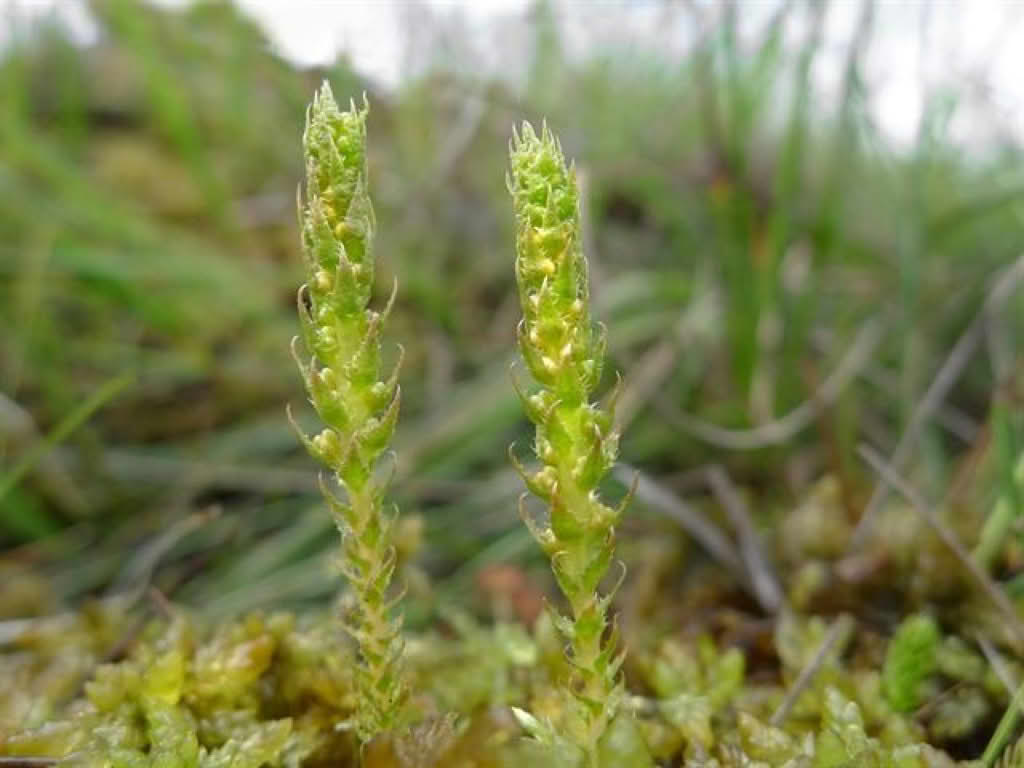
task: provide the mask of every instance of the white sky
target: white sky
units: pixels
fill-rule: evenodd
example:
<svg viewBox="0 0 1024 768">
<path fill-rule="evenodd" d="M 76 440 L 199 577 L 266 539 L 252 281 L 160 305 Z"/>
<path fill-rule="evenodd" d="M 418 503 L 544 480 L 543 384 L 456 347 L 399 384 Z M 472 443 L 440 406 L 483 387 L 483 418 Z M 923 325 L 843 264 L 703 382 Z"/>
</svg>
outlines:
<svg viewBox="0 0 1024 768">
<path fill-rule="evenodd" d="M 963 100 L 953 124 L 954 135 L 982 140 L 1008 131 L 1024 139 L 1024 0 L 880 0 L 877 5 L 872 43 L 865 70 L 877 120 L 887 135 L 904 145 L 914 142 L 925 91 L 954 77 Z M 329 0 L 236 0 L 248 13 L 263 24 L 277 49 L 285 56 L 304 65 L 329 63 L 344 50 L 359 70 L 385 85 L 399 82 L 403 69 L 404 31 L 417 7 L 429 9 L 434 15 L 457 14 L 469 35 L 468 45 L 485 69 L 497 69 L 509 49 L 503 46 L 501 19 L 523 19 L 531 0 Z M 568 49 L 579 56 L 608 40 L 677 50 L 692 38 L 692 28 L 680 26 L 664 28 L 663 2 L 635 0 L 626 12 L 623 3 L 610 0 L 556 0 Z M 836 0 L 829 4 L 823 49 L 815 64 L 814 77 L 820 92 L 829 95 L 839 84 L 845 54 L 859 11 L 860 1 Z M 8 6 L 42 12 L 57 9 L 86 40 L 91 28 L 83 0 L 6 0 Z M 756 28 L 777 5 L 776 0 L 740 0 L 741 24 Z M 165 5 L 180 5 L 186 0 L 158 0 Z M 713 0 L 699 1 L 706 8 L 714 8 Z M 676 14 L 688 26 L 688 15 Z M 0 21 L 0 44 L 5 31 Z"/>
<path fill-rule="evenodd" d="M 394 0 L 235 0 L 238 5 L 263 24 L 282 53 L 294 61 L 309 65 L 331 63 L 339 50 L 346 51 L 360 70 L 385 83 L 396 83 L 400 78 L 402 47 L 399 16 L 412 4 Z M 427 0 L 421 4 L 439 12 L 458 12 L 479 25 L 499 14 L 522 13 L 527 6 L 527 0 Z"/>
</svg>

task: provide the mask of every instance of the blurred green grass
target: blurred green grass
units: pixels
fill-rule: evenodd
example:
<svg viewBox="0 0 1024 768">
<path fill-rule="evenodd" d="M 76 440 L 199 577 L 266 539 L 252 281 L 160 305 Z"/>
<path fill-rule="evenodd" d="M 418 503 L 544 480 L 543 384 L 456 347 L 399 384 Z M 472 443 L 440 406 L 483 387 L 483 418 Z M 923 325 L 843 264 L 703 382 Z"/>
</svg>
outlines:
<svg viewBox="0 0 1024 768">
<path fill-rule="evenodd" d="M 325 70 L 300 71 L 272 52 L 262 31 L 229 3 L 203 2 L 172 11 L 127 0 L 93 0 L 100 40 L 82 49 L 54 18 L 33 24 L 11 18 L 12 41 L 0 60 L 0 478 L 34 458 L 0 502 L 0 537 L 9 558 L 45 570 L 60 601 L 105 592 L 146 569 L 152 541 L 163 541 L 151 578 L 161 589 L 217 615 L 262 605 L 310 606 L 336 593 L 331 523 L 318 507 L 314 469 L 287 428 L 282 405 L 305 400 L 287 346 L 296 329 L 293 297 L 301 275 L 294 216 L 304 105 L 324 76 L 340 96 L 370 94 L 371 181 L 379 222 L 380 286 L 401 285 L 389 339 L 407 347 L 396 494 L 401 509 L 425 516 L 427 543 L 420 558 L 440 590 L 468 590 L 477 568 L 507 559 L 538 562 L 514 511 L 519 488 L 506 463 L 507 444 L 528 434 L 508 379 L 517 313 L 512 278 L 512 220 L 504 184 L 506 142 L 515 120 L 545 118 L 558 129 L 583 178 L 597 315 L 610 327 L 611 357 L 633 398 L 622 458 L 673 488 L 691 467 L 717 462 L 759 498 L 793 504 L 822 473 L 839 476 L 846 509 L 858 514 L 874 485 L 855 459 L 859 439 L 891 452 L 936 372 L 981 307 L 994 279 L 1019 256 L 1024 240 L 1024 157 L 1014 141 L 965 153 L 949 133 L 956 102 L 947 89 L 929 93 L 917 141 L 909 150 L 893 149 L 876 127 L 861 66 L 875 23 L 867 1 L 846 53 L 837 103 L 822 103 L 810 78 L 828 5 L 783 5 L 752 44 L 739 41 L 735 12 L 706 25 L 689 54 L 679 61 L 649 51 L 609 48 L 581 62 L 565 58 L 551 7 L 538 5 L 525 87 L 474 77 L 472 63 L 438 60 L 391 92 L 373 87 L 341 60 Z M 1008 470 L 1020 449 L 1022 291 L 1017 291 L 988 325 L 988 348 L 976 353 L 913 451 L 912 470 L 938 499 L 974 456 L 994 466 L 973 481 L 971 526 L 1013 482 Z M 104 384 L 128 374 L 135 382 L 37 461 L 38 444 Z M 818 390 L 870 322 L 882 324 L 876 343 L 847 386 L 826 401 Z M 710 430 L 762 430 L 808 402 L 814 417 L 785 440 L 758 440 L 742 451 Z M 784 30 L 798 16 L 806 32 L 796 47 L 784 45 Z M 988 449 L 989 418 L 997 420 L 998 457 Z M 658 525 L 639 508 L 636 526 Z"/>
</svg>

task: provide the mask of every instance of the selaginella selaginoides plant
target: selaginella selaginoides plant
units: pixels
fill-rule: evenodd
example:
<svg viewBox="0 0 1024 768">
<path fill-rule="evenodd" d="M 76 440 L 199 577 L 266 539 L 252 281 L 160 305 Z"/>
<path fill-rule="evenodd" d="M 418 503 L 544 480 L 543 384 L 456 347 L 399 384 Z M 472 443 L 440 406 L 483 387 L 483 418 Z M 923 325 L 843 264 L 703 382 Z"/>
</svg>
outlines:
<svg viewBox="0 0 1024 768">
<path fill-rule="evenodd" d="M 533 473 L 516 463 L 529 489 L 547 504 L 550 516 L 542 523 L 523 515 L 532 533 L 551 560 L 554 575 L 569 604 L 571 617 L 556 617 L 556 623 L 569 642 L 572 677 L 568 682 L 566 734 L 594 763 L 600 739 L 614 715 L 622 690 L 618 671 L 622 660 L 616 649 L 616 631 L 606 638 L 610 594 L 598 591 L 614 557 L 614 530 L 626 503 L 612 509 L 600 500 L 596 487 L 615 461 L 618 440 L 612 414 L 589 401 L 601 378 L 605 346 L 604 334 L 593 329 L 590 315 L 587 265 L 580 242 L 579 193 L 574 169 L 566 165 L 558 140 L 545 128 L 539 138 L 528 123 L 511 141 L 509 186 L 517 220 L 516 274 L 523 316 L 518 329 L 520 352 L 539 389 L 532 394 L 521 393 L 525 410 L 536 427 L 535 450 L 542 467 Z"/>
<path fill-rule="evenodd" d="M 308 280 L 299 292 L 298 308 L 303 339 L 311 361 L 295 353 L 311 401 L 326 427 L 312 439 L 299 432 L 309 452 L 332 471 L 345 496 L 340 499 L 323 484 L 323 491 L 342 535 L 342 568 L 354 597 L 354 607 L 344 618 L 345 627 L 358 644 L 358 706 L 355 723 L 361 742 L 394 727 L 403 696 L 401 619 L 394 617 L 390 586 L 396 562 L 392 536 L 395 515 L 383 507 L 384 485 L 374 472 L 393 435 L 399 410 L 398 364 L 388 379 L 381 379 L 381 332 L 395 294 L 381 313 L 369 308 L 374 280 L 373 244 L 375 220 L 367 188 L 366 147 L 366 107 L 341 112 L 326 82 L 309 108 L 303 142 L 307 176 L 305 202 L 299 201 L 301 240 Z"/>
</svg>

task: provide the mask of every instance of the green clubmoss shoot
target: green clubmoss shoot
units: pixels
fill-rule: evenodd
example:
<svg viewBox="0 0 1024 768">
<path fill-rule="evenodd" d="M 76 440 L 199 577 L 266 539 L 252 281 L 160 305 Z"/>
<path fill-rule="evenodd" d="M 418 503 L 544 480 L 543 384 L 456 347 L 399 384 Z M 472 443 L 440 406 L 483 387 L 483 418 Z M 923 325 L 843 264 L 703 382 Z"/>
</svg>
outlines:
<svg viewBox="0 0 1024 768">
<path fill-rule="evenodd" d="M 368 308 L 374 285 L 374 214 L 367 188 L 366 145 L 367 106 L 340 111 L 326 82 L 309 108 L 303 140 L 307 176 L 305 202 L 299 204 L 302 247 L 308 280 L 299 292 L 298 306 L 302 337 L 311 360 L 295 355 L 312 403 L 326 427 L 312 439 L 299 432 L 310 453 L 332 471 L 345 499 L 337 497 L 322 483 L 324 493 L 342 535 L 342 569 L 353 593 L 355 608 L 343 620 L 359 651 L 357 731 L 363 742 L 395 727 L 403 696 L 401 619 L 393 616 L 392 577 L 395 569 L 394 516 L 383 509 L 384 482 L 379 481 L 374 470 L 393 437 L 399 410 L 398 364 L 386 379 L 381 376 L 381 332 L 395 296 L 394 290 L 383 313 Z"/>
</svg>

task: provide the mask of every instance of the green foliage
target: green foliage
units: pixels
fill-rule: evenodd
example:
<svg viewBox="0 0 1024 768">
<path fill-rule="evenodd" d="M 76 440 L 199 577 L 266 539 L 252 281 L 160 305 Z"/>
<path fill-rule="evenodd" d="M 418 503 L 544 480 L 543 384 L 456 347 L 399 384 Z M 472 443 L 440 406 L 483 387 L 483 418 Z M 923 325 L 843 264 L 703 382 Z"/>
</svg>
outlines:
<svg viewBox="0 0 1024 768">
<path fill-rule="evenodd" d="M 373 241 L 375 222 L 367 186 L 365 108 L 341 113 L 326 81 L 309 109 L 303 143 L 306 161 L 306 201 L 300 210 L 302 243 L 308 281 L 299 292 L 298 306 L 304 343 L 313 360 L 308 363 L 295 354 L 312 404 L 327 427 L 310 440 L 295 426 L 311 454 L 330 469 L 347 496 L 343 500 L 322 488 L 342 535 L 342 569 L 357 601 L 344 626 L 358 644 L 360 655 L 358 730 L 363 742 L 395 726 L 404 694 L 401 673 L 402 652 L 401 619 L 392 617 L 391 582 L 396 563 L 393 529 L 397 518 L 383 509 L 385 485 L 373 475 L 377 463 L 390 444 L 399 413 L 398 363 L 387 380 L 380 379 L 380 335 L 395 294 L 382 313 L 368 309 L 374 282 Z"/>
<path fill-rule="evenodd" d="M 850 537 L 874 480 L 853 458 L 859 440 L 886 446 L 901 434 L 931 379 L 1020 249 L 1023 154 L 1015 138 L 965 147 L 953 127 L 963 124 L 955 82 L 926 95 L 917 144 L 894 148 L 879 131 L 863 55 L 871 46 L 872 3 L 864 3 L 833 105 L 810 86 L 838 5 L 786 3 L 760 31 L 728 3 L 688 54 L 603 46 L 596 56 L 564 56 L 554 6 L 537 7 L 525 90 L 481 79 L 475 61 L 458 58 L 463 30 L 416 23 L 408 53 L 431 58 L 346 126 L 373 131 L 374 217 L 353 192 L 343 214 L 358 226 L 321 234 L 302 304 L 307 332 L 321 260 L 366 264 L 375 233 L 384 285 L 401 275 L 403 298 L 390 309 L 389 330 L 407 343 L 394 499 L 425 517 L 406 516 L 390 533 L 410 586 L 405 674 L 417 727 L 372 739 L 363 753 L 366 768 L 569 766 L 583 758 L 563 727 L 577 711 L 560 693 L 571 668 L 550 619 L 527 628 L 548 588 L 546 564 L 510 511 L 518 489 L 502 449 L 531 430 L 503 382 L 512 353 L 512 221 L 502 180 L 508 124 L 523 115 L 548 115 L 581 170 L 566 200 L 583 203 L 584 222 L 555 217 L 554 239 L 587 230 L 594 313 L 614 327 L 606 357 L 628 375 L 620 417 L 631 425 L 621 453 L 659 485 L 690 495 L 693 465 L 717 462 L 743 491 L 767 561 L 774 561 L 793 610 L 772 618 L 753 608 L 734 574 L 707 559 L 669 519 L 640 511 L 616 531 L 631 573 L 621 603 L 628 661 L 614 682 L 629 685 L 595 750 L 601 762 L 693 766 L 915 765 L 944 768 L 981 748 L 1001 710 L 1007 712 L 984 754 L 990 766 L 1014 737 L 1019 710 L 977 646 L 986 637 L 1019 681 L 1019 645 L 909 508 L 896 502 L 880 510 L 863 549 L 851 552 Z M 309 464 L 280 418 L 280 403 L 300 396 L 285 347 L 296 326 L 292 297 L 302 245 L 291 214 L 302 106 L 325 74 L 346 95 L 369 87 L 342 62 L 311 72 L 289 65 L 236 5 L 218 0 L 171 8 L 126 0 L 92 0 L 96 44 L 80 47 L 55 20 L 31 29 L 13 14 L 0 63 L 0 391 L 0 538 L 19 547 L 0 563 L 0 753 L 46 760 L 66 755 L 98 765 L 178 764 L 354 765 L 362 668 L 324 612 L 336 589 L 333 538 Z M 898 469 L 931 498 L 993 577 L 1021 590 L 1019 349 L 1024 323 L 1019 286 L 998 311 L 984 310 L 985 337 Z M 903 701 L 891 697 L 877 607 L 888 617 L 929 610 L 944 627 L 932 671 Z M 188 631 L 142 628 L 148 586 L 224 624 Z M 855 618 L 778 728 L 767 725 L 816 652 L 836 610 Z M 340 446 L 359 410 L 380 424 L 394 404 L 318 397 Z M 320 302 L 378 339 L 368 302 L 344 308 L 329 289 Z M 138 383 L 65 435 L 91 408 L 90 396 L 129 372 Z M 568 378 L 540 386 L 589 414 L 599 375 L 585 394 Z M 494 595 L 477 578 L 497 564 L 522 577 L 515 593 Z M 267 604 L 313 615 L 312 623 L 233 618 Z M 365 151 L 350 144 L 333 165 L 366 188 Z M 575 434 L 581 446 L 615 455 L 612 430 Z M 373 439 L 347 470 L 377 480 Z M 314 327 L 309 388 L 326 390 Z M 593 363 L 602 340 L 586 321 L 579 332 Z M 666 4 L 664 24 L 686 23 L 687 4 Z M 389 385 L 367 362 L 357 386 Z M 353 627 L 359 606 L 353 590 L 340 604 Z M 562 347 L 541 337 L 543 357 L 558 365 Z M 334 437 L 324 437 L 316 454 L 336 460 Z M 508 707 L 530 713 L 530 741 Z M 350 298 L 373 293 L 352 271 Z M 455 603 L 485 617 L 453 619 Z M 710 503 L 700 509 L 709 524 L 723 524 Z M 529 257 L 544 266 L 544 238 Z M 430 545 L 411 561 L 420 533 Z"/>
<path fill-rule="evenodd" d="M 936 655 L 941 639 L 940 630 L 934 619 L 928 615 L 918 614 L 907 617 L 902 621 L 889 643 L 882 673 L 883 688 L 888 701 L 897 712 L 910 712 L 921 704 L 921 684 L 936 670 Z"/>
<path fill-rule="evenodd" d="M 994 764 L 996 768 L 1024 768 L 1024 737 L 1021 737 L 1013 744 L 1006 749 Z"/>
<path fill-rule="evenodd" d="M 997 442 L 997 460 L 1002 475 L 1000 484 L 1001 490 L 991 512 L 987 518 L 979 536 L 979 540 L 974 552 L 975 557 L 985 566 L 991 568 L 998 554 L 1002 552 L 1010 540 L 1010 533 L 1014 524 L 1020 517 L 1020 501 L 1024 493 L 1024 454 L 1017 455 L 1013 446 L 1014 440 L 1013 430 L 1005 406 L 999 402 L 994 409 L 993 417 Z"/>
<path fill-rule="evenodd" d="M 544 468 L 532 473 L 516 464 L 529 489 L 549 506 L 549 523 L 539 525 L 523 513 L 532 534 L 550 559 L 555 577 L 570 606 L 571 619 L 558 618 L 555 622 L 571 646 L 572 679 L 568 681 L 571 709 L 567 723 L 570 739 L 594 762 L 598 743 L 616 712 L 623 691 L 617 674 L 623 658 L 618 655 L 616 627 L 606 640 L 607 610 L 615 590 L 602 596 L 598 591 L 614 556 L 614 530 L 626 505 L 612 509 L 600 501 L 596 488 L 615 460 L 618 438 L 613 426 L 613 409 L 594 406 L 588 398 L 601 380 L 606 343 L 603 334 L 595 336 L 591 323 L 587 264 L 582 252 L 579 212 L 579 192 L 574 170 L 567 166 L 557 139 L 545 128 L 539 138 L 527 122 L 512 141 L 510 183 L 517 223 L 515 268 L 523 317 L 518 329 L 519 349 L 540 390 L 520 397 L 530 419 L 536 426 L 535 451 Z"/>
<path fill-rule="evenodd" d="M 1022 154 L 1013 142 L 963 152 L 943 120 L 930 117 L 920 147 L 906 152 L 888 145 L 869 112 L 876 101 L 861 73 L 872 30 L 851 44 L 838 105 L 807 94 L 805 61 L 815 68 L 814 7 L 796 3 L 748 39 L 729 13 L 683 59 L 613 46 L 581 60 L 559 52 L 558 14 L 537 11 L 528 90 L 513 93 L 500 81 L 480 82 L 440 54 L 376 104 L 370 117 L 382 286 L 399 274 L 404 288 L 389 325 L 406 346 L 396 499 L 404 510 L 429 508 L 430 569 L 446 575 L 441 591 L 466 590 L 469 558 L 534 557 L 514 519 L 484 513 L 512 502 L 503 448 L 526 433 L 515 398 L 501 386 L 510 357 L 508 247 L 513 227 L 502 182 L 508 124 L 521 115 L 548 115 L 583 171 L 587 231 L 593 235 L 595 313 L 615 329 L 607 354 L 622 371 L 649 354 L 663 362 L 640 386 L 622 453 L 654 475 L 714 460 L 754 494 L 766 530 L 774 530 L 777 485 L 799 453 L 821 451 L 849 518 L 868 479 L 850 459 L 856 440 L 898 433 L 903 416 L 980 305 L 992 277 L 1013 258 L 1024 233 L 1018 213 Z M 173 596 L 222 617 L 258 605 L 264 593 L 294 609 L 328 601 L 336 583 L 322 563 L 333 555 L 327 521 L 305 513 L 319 493 L 276 410 L 301 392 L 286 354 L 296 317 L 288 302 L 301 261 L 292 212 L 293 187 L 302 165 L 294 140 L 308 95 L 326 74 L 345 97 L 370 87 L 341 60 L 325 70 L 302 71 L 277 55 L 258 25 L 231 3 L 205 2 L 183 7 L 93 0 L 98 44 L 80 48 L 56 20 L 34 27 L 15 18 L 0 66 L 6 108 L 0 132 L 0 324 L 9 331 L 0 347 L 0 385 L 45 434 L 103 382 L 133 371 L 139 383 L 60 448 L 63 481 L 35 466 L 10 497 L 6 542 L 101 518 L 106 535 L 77 563 L 79 574 L 55 582 L 69 602 L 111 586 L 138 536 L 160 536 L 166 495 L 188 486 L 193 513 L 211 498 L 223 503 L 224 519 L 181 542 L 157 565 L 158 582 L 198 556 L 210 567 L 194 570 Z M 814 426 L 753 452 L 729 448 L 738 435 L 813 399 L 867 318 L 888 320 L 912 287 L 919 306 L 936 306 L 881 337 Z M 987 364 L 969 365 L 929 427 L 917 470 L 941 483 L 985 414 L 995 383 Z M 993 508 L 990 475 L 972 481 L 964 538 L 973 543 L 977 510 Z M 1024 317 L 1014 300 L 993 320 L 1010 356 Z M 17 462 L 33 446 L 3 426 L 3 461 Z M 42 567 L 60 570 L 69 553 L 46 547 Z M 436 18 L 415 31 L 429 39 L 445 21 Z M 436 494 L 451 483 L 472 486 L 473 493 Z M 790 49 L 793 26 L 808 33 Z M 682 24 L 685 5 L 665 11 Z M 914 324 L 908 357 L 902 330 Z M 878 229 L 887 218 L 907 227 Z M 891 280 L 897 262 L 907 280 Z"/>
</svg>

